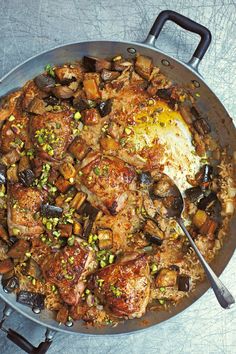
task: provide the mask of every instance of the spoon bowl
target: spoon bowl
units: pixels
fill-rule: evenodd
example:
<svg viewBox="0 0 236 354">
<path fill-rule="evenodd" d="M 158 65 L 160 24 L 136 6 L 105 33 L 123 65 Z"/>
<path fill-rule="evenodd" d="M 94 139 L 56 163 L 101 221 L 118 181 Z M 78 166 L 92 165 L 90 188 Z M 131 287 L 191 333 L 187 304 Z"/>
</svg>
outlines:
<svg viewBox="0 0 236 354">
<path fill-rule="evenodd" d="M 171 218 L 175 218 L 175 219 L 188 239 L 192 247 L 197 255 L 210 283 L 212 288 L 219 303 L 224 309 L 228 309 L 235 303 L 235 299 L 229 291 L 220 280 L 206 261 L 201 253 L 197 247 L 193 239 L 188 231 L 185 226 L 184 221 L 182 217 L 182 213 L 184 209 L 184 199 L 179 189 L 172 179 L 166 174 L 162 174 L 160 179 L 158 181 L 156 186 L 152 187 L 151 191 L 151 195 L 155 195 L 161 197 L 163 205 L 164 205 L 165 213 L 164 217 Z"/>
</svg>

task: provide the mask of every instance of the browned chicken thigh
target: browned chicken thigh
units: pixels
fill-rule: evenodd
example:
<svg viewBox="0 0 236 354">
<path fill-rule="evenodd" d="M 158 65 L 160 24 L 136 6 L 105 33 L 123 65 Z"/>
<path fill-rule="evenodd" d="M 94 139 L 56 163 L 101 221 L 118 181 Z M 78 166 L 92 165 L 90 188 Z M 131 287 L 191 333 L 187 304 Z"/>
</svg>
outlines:
<svg viewBox="0 0 236 354">
<path fill-rule="evenodd" d="M 82 281 L 89 272 L 93 270 L 94 263 L 94 259 L 93 252 L 87 249 L 77 242 L 73 247 L 67 246 L 59 252 L 50 255 L 46 257 L 42 265 L 42 269 L 45 279 L 53 284 L 57 285 L 61 296 L 66 303 L 70 305 L 76 305 L 80 297 L 83 292 L 86 284 Z"/>
<path fill-rule="evenodd" d="M 88 192 L 90 201 L 103 208 L 104 211 L 108 211 L 112 215 L 116 215 L 124 206 L 128 196 L 127 191 L 134 188 L 135 184 L 134 183 L 135 172 L 133 168 L 118 158 L 111 156 L 105 156 L 95 152 L 90 152 L 83 161 L 81 170 L 83 174 L 81 180 L 86 192 Z"/>
<path fill-rule="evenodd" d="M 57 112 L 48 112 L 42 115 L 38 115 L 32 116 L 31 121 L 31 138 L 41 158 L 48 160 L 60 160 L 62 159 L 67 148 L 73 139 L 72 135 L 71 124 L 70 126 L 72 114 L 68 109 L 67 111 Z"/>
<path fill-rule="evenodd" d="M 9 184 L 8 189 L 8 226 L 9 234 L 16 236 L 19 238 L 31 238 L 36 237 L 43 232 L 43 228 L 41 220 L 35 217 L 36 212 L 38 212 L 43 201 L 45 196 L 45 191 L 43 192 L 37 189 L 38 188 L 28 187 L 29 188 L 24 187 L 20 184 L 15 184 L 13 185 Z"/>
<path fill-rule="evenodd" d="M 92 275 L 89 285 L 90 289 L 94 291 L 95 294 L 113 315 L 123 318 L 130 318 L 141 317 L 144 313 L 149 300 L 150 283 L 149 276 L 149 267 L 147 257 L 144 255 L 138 255 L 133 254 L 127 260 L 127 257 L 112 265 L 106 267 L 98 271 Z"/>
</svg>

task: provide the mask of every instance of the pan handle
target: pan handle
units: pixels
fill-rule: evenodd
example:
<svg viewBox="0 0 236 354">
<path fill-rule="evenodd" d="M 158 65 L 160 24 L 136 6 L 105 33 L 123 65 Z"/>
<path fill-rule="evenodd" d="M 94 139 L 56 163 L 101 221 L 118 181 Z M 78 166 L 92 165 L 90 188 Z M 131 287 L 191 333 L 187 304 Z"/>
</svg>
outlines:
<svg viewBox="0 0 236 354">
<path fill-rule="evenodd" d="M 7 305 L 6 305 L 3 311 L 3 315 L 1 320 L 0 323 L 0 329 L 7 334 L 7 338 L 13 342 L 19 347 L 26 352 L 32 354 L 45 354 L 49 348 L 52 343 L 52 342 L 55 332 L 51 330 L 47 329 L 45 335 L 45 341 L 41 342 L 38 346 L 39 347 L 34 347 L 28 340 L 21 335 L 15 331 L 9 328 L 8 329 L 3 326 L 5 320 L 9 317 L 13 310 Z"/>
<path fill-rule="evenodd" d="M 159 35 L 166 21 L 170 20 L 178 25 L 183 28 L 193 33 L 199 34 L 201 38 L 199 43 L 189 62 L 187 64 L 192 68 L 197 71 L 200 62 L 204 56 L 211 42 L 211 32 L 207 28 L 180 14 L 170 10 L 165 10 L 160 13 L 156 19 L 144 43 L 153 46 L 155 45 L 155 42 Z"/>
</svg>

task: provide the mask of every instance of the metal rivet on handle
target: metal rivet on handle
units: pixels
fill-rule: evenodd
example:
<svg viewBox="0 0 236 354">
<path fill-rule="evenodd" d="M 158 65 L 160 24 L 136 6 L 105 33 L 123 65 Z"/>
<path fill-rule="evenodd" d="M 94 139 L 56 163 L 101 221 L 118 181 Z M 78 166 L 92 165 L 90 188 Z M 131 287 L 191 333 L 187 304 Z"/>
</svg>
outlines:
<svg viewBox="0 0 236 354">
<path fill-rule="evenodd" d="M 193 85 L 197 88 L 201 87 L 200 86 L 200 83 L 196 80 L 192 80 Z"/>
<path fill-rule="evenodd" d="M 170 62 L 166 59 L 162 59 L 161 62 L 164 66 L 170 66 Z"/>
<path fill-rule="evenodd" d="M 136 53 L 136 49 L 134 48 L 127 48 L 127 51 L 131 54 L 135 54 Z"/>
<path fill-rule="evenodd" d="M 68 327 L 72 327 L 73 326 L 73 322 L 69 320 L 64 324 Z"/>
<path fill-rule="evenodd" d="M 40 312 L 42 311 L 38 308 L 36 307 L 31 310 L 36 314 L 42 313 Z"/>
</svg>

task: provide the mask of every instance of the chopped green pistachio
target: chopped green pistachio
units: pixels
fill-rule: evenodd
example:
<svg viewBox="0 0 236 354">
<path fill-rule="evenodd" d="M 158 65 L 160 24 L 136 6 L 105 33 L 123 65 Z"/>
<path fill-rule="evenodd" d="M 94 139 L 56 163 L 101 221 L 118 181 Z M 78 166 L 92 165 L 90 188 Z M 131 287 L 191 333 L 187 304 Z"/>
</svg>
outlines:
<svg viewBox="0 0 236 354">
<path fill-rule="evenodd" d="M 128 135 L 130 135 L 132 131 L 130 128 L 126 127 L 125 129 L 125 133 Z"/>
<path fill-rule="evenodd" d="M 74 119 L 76 120 L 80 120 L 81 118 L 81 114 L 78 110 L 74 115 Z"/>
<path fill-rule="evenodd" d="M 74 178 L 70 177 L 72 178 L 69 178 L 69 182 L 72 183 L 74 183 Z"/>
<path fill-rule="evenodd" d="M 198 93 L 194 94 L 197 96 L 195 97 L 200 97 L 200 94 Z"/>
<path fill-rule="evenodd" d="M 10 115 L 9 120 L 11 122 L 15 120 L 15 119 L 14 115 Z"/>
<path fill-rule="evenodd" d="M 68 258 L 68 262 L 72 265 L 74 262 L 74 258 L 75 257 L 71 256 Z"/>
<path fill-rule="evenodd" d="M 46 236 L 42 236 L 41 239 L 42 242 L 46 242 L 47 239 Z"/>
<path fill-rule="evenodd" d="M 32 280 L 32 285 L 34 285 L 35 287 L 36 283 L 36 279 L 34 277 Z"/>
<path fill-rule="evenodd" d="M 79 176 L 82 176 L 83 174 L 82 170 L 81 172 L 80 170 L 78 173 Z"/>
<path fill-rule="evenodd" d="M 157 265 L 154 263 L 153 263 L 150 268 L 151 268 L 151 273 L 152 275 L 157 273 L 158 269 Z"/>
<path fill-rule="evenodd" d="M 55 230 L 52 232 L 53 236 L 55 236 L 56 238 L 60 237 L 61 234 L 59 230 Z"/>
<path fill-rule="evenodd" d="M 92 180 L 92 176 L 88 176 L 88 180 L 91 181 Z"/>
<path fill-rule="evenodd" d="M 60 123 L 56 123 L 56 128 L 59 129 L 61 128 L 61 124 Z"/>
<path fill-rule="evenodd" d="M 65 274 L 64 277 L 65 279 L 69 280 L 73 280 L 74 279 L 74 275 Z"/>
<path fill-rule="evenodd" d="M 85 294 L 88 294 L 86 295 L 90 294 L 90 290 L 88 289 L 86 289 L 85 292 Z"/>
<path fill-rule="evenodd" d="M 110 289 L 112 292 L 116 297 L 120 297 L 122 293 L 120 289 L 117 287 L 113 285 L 110 285 Z"/>
<path fill-rule="evenodd" d="M 104 282 L 104 279 L 97 279 L 96 281 L 99 287 L 102 287 Z"/>
<path fill-rule="evenodd" d="M 57 290 L 55 285 L 53 284 L 51 287 L 52 292 L 56 292 L 56 290 Z"/>
<path fill-rule="evenodd" d="M 100 174 L 100 169 L 97 167 L 96 166 L 93 170 L 96 175 L 99 176 Z"/>
<path fill-rule="evenodd" d="M 149 107 L 150 106 L 154 104 L 154 100 L 153 99 L 149 99 L 148 102 Z"/>
<path fill-rule="evenodd" d="M 162 306 L 165 302 L 165 300 L 163 299 L 159 299 L 159 302 Z"/>
<path fill-rule="evenodd" d="M 72 236 L 68 238 L 67 243 L 69 246 L 73 246 L 75 241 L 75 237 L 73 234 Z"/>
<path fill-rule="evenodd" d="M 55 77 L 55 74 L 53 69 L 51 65 L 49 64 L 48 63 L 45 67 L 45 70 L 50 76 Z"/>
<path fill-rule="evenodd" d="M 112 264 L 114 261 L 115 257 L 112 253 L 111 256 L 110 254 L 108 260 L 109 264 Z"/>
<path fill-rule="evenodd" d="M 48 221 L 46 224 L 46 228 L 49 230 L 52 230 L 52 223 Z"/>
<path fill-rule="evenodd" d="M 19 229 L 14 227 L 12 230 L 14 236 L 15 236 L 19 235 L 20 231 Z"/>
<path fill-rule="evenodd" d="M 165 292 L 166 288 L 165 287 L 161 287 L 159 290 L 162 292 Z"/>
<path fill-rule="evenodd" d="M 100 266 L 103 268 L 108 264 L 103 260 L 100 261 Z"/>
<path fill-rule="evenodd" d="M 26 252 L 25 255 L 26 257 L 30 258 L 31 257 L 31 253 L 30 252 Z"/>
<path fill-rule="evenodd" d="M 0 193 L 0 197 L 4 197 L 5 193 L 1 192 Z"/>
</svg>

